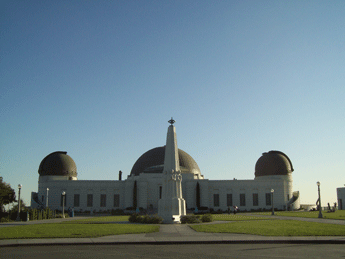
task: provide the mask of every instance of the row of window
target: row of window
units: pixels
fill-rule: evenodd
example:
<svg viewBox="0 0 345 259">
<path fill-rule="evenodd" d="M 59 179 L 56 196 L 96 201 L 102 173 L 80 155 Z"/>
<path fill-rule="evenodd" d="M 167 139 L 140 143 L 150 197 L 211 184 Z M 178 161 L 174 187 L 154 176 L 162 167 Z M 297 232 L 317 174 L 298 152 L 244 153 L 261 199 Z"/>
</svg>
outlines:
<svg viewBox="0 0 345 259">
<path fill-rule="evenodd" d="M 258 193 L 253 193 L 253 206 L 259 206 L 259 197 Z M 233 206 L 233 199 L 232 194 L 227 194 L 226 198 L 227 202 L 227 206 Z M 214 203 L 214 207 L 219 207 L 220 201 L 219 203 L 220 197 L 219 199 L 219 194 L 215 194 L 213 195 Z M 240 194 L 240 202 L 239 206 L 246 206 L 246 198 L 245 194 Z M 266 206 L 270 206 L 271 204 L 271 193 L 266 193 Z"/>
<path fill-rule="evenodd" d="M 87 194 L 86 205 L 88 207 L 93 207 L 94 199 L 93 194 Z M 107 199 L 106 194 L 101 194 L 100 197 L 100 207 L 106 207 L 107 205 Z M 119 207 L 120 205 L 120 195 L 118 194 L 114 194 L 113 201 L 113 207 Z M 74 201 L 73 206 L 76 207 L 80 207 L 80 194 L 74 194 Z M 61 194 L 61 207 L 63 204 L 63 200 L 64 202 L 64 206 L 66 206 L 67 200 L 67 196 L 63 197 Z"/>
<path fill-rule="evenodd" d="M 93 194 L 87 194 L 86 205 L 88 207 L 93 207 L 93 203 L 94 199 Z M 113 207 L 119 207 L 120 205 L 120 195 L 118 194 L 114 194 L 113 201 Z M 106 206 L 107 201 L 106 194 L 101 194 L 100 197 L 100 207 L 106 207 L 107 205 Z M 80 194 L 74 194 L 74 207 L 80 207 Z M 220 201 L 220 199 L 219 194 L 214 194 L 213 197 L 214 203 L 214 207 L 219 207 Z M 253 206 L 259 206 L 259 197 L 258 193 L 253 193 Z M 233 199 L 232 194 L 227 194 L 226 198 L 227 202 L 227 206 L 233 206 Z M 239 206 L 246 206 L 246 198 L 245 194 L 240 194 L 240 202 Z M 271 193 L 266 193 L 266 206 L 270 206 L 271 204 Z M 61 207 L 64 199 L 64 204 L 66 207 L 67 200 L 67 196 L 63 197 L 61 194 Z M 161 197 L 161 187 L 160 189 L 160 199 Z"/>
</svg>

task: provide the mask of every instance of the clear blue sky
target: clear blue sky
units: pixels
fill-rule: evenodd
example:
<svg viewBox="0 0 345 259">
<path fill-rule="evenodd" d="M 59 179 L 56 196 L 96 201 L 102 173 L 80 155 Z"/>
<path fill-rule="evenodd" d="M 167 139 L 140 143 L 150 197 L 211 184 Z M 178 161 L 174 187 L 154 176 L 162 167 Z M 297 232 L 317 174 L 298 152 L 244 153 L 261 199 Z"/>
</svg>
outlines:
<svg viewBox="0 0 345 259">
<path fill-rule="evenodd" d="M 98 1 L 8 1 L 0 2 L 0 175 L 17 190 L 17 185 L 21 182 L 24 201 L 29 205 L 31 192 L 37 190 L 39 164 L 44 157 L 53 151 L 66 151 L 76 161 L 79 180 L 118 180 L 118 170 L 123 170 L 125 179 L 138 157 L 149 149 L 165 144 L 168 121 L 172 115 L 176 121 L 178 146 L 194 158 L 206 179 L 253 179 L 255 164 L 263 152 L 278 150 L 288 154 L 293 164 L 294 190 L 300 190 L 302 203 L 316 204 L 317 196 L 317 181 L 321 182 L 323 204 L 336 202 L 336 188 L 344 186 L 345 108 L 345 1 Z"/>
</svg>

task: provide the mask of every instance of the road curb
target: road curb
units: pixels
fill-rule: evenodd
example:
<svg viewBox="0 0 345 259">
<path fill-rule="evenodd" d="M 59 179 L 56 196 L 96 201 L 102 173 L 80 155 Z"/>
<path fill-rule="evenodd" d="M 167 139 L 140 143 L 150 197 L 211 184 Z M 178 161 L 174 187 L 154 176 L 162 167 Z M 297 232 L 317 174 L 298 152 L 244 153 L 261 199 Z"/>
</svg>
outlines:
<svg viewBox="0 0 345 259">
<path fill-rule="evenodd" d="M 345 240 L 222 240 L 220 241 L 154 241 L 132 242 L 79 242 L 69 243 L 65 242 L 57 243 L 27 243 L 17 244 L 19 243 L 13 244 L 0 244 L 0 247 L 8 247 L 31 246 L 64 246 L 101 245 L 178 245 L 201 244 L 345 244 Z"/>
</svg>

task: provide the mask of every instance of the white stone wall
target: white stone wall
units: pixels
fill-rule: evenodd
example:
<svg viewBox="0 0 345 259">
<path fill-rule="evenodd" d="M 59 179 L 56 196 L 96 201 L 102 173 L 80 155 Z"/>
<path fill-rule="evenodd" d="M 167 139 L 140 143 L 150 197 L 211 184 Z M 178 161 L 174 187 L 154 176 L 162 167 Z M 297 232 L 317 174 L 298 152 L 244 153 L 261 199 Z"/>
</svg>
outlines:
<svg viewBox="0 0 345 259">
<path fill-rule="evenodd" d="M 123 209 L 133 206 L 133 193 L 134 181 L 137 180 L 138 194 L 138 207 L 142 207 L 147 210 L 152 203 L 154 209 L 158 209 L 159 192 L 159 188 L 162 184 L 162 178 L 161 174 L 143 174 L 136 176 L 130 176 L 127 180 L 121 181 L 107 181 L 77 180 L 73 181 L 65 179 L 44 177 L 40 177 L 39 183 L 38 196 L 41 201 L 44 195 L 43 203 L 45 206 L 46 198 L 46 188 L 49 188 L 49 207 L 53 209 L 62 209 L 60 199 L 62 191 L 66 191 L 67 202 L 66 207 L 74 207 L 74 194 L 80 194 L 80 206 L 75 208 L 77 211 L 81 209 L 91 211 L 107 210 L 116 209 L 113 205 L 114 201 L 114 194 L 120 194 L 120 204 L 119 208 Z M 285 209 L 288 198 L 292 198 L 292 178 L 290 174 L 289 176 L 268 176 L 258 177 L 253 180 L 218 180 L 196 179 L 186 177 L 182 178 L 182 194 L 187 204 L 187 208 L 196 208 L 196 185 L 199 181 L 200 189 L 200 205 L 206 207 L 216 209 L 227 210 L 227 193 L 232 194 L 233 204 L 237 206 L 242 210 L 255 210 L 260 208 L 271 209 L 271 205 L 266 205 L 266 193 L 270 193 L 274 188 L 274 207 L 278 209 Z M 341 199 L 345 202 L 345 188 L 338 188 L 338 200 Z M 87 194 L 93 194 L 93 208 L 87 207 Z M 100 207 L 100 194 L 106 194 L 106 207 Z M 240 206 L 240 194 L 245 194 L 246 206 Z M 258 193 L 258 206 L 253 206 L 253 193 Z M 214 206 L 214 194 L 219 194 L 219 206 Z M 292 208 L 299 209 L 299 200 L 295 202 Z"/>
<path fill-rule="evenodd" d="M 133 193 L 134 181 L 137 181 L 138 193 L 138 207 L 141 207 L 147 210 L 152 203 L 153 208 L 158 208 L 158 203 L 160 186 L 162 186 L 162 175 L 155 173 L 150 174 L 148 173 L 144 173 L 137 176 L 130 176 L 126 181 L 126 188 L 125 192 L 126 200 L 126 207 L 133 207 Z"/>
<path fill-rule="evenodd" d="M 158 202 L 160 193 L 160 188 L 162 185 L 162 179 L 161 175 L 157 175 L 157 174 L 151 177 L 153 178 L 150 181 L 148 178 L 144 180 L 146 180 L 148 185 L 147 194 L 148 199 L 147 200 L 147 209 L 152 203 L 153 208 L 158 208 Z"/>
<path fill-rule="evenodd" d="M 119 208 L 123 208 L 125 204 L 124 203 L 124 199 L 125 181 L 86 181 L 82 180 L 74 181 L 63 181 L 60 180 L 56 181 L 50 181 L 40 182 L 39 185 L 38 196 L 40 201 L 42 201 L 42 196 L 44 196 L 43 205 L 46 205 L 46 198 L 47 188 L 49 188 L 48 197 L 48 204 L 49 208 L 62 210 L 61 201 L 61 194 L 64 190 L 66 193 L 66 208 L 74 207 L 74 193 L 80 195 L 79 207 L 75 207 L 77 211 L 81 209 L 84 211 L 86 210 L 90 211 L 97 210 L 95 211 L 103 210 L 101 211 L 115 209 L 117 208 L 113 206 L 114 204 L 114 194 L 120 194 L 120 204 Z M 87 194 L 93 194 L 93 207 L 87 207 Z M 101 194 L 106 194 L 106 206 L 101 208 L 100 200 Z"/>
<path fill-rule="evenodd" d="M 245 210 L 249 211 L 253 209 L 256 210 L 260 208 L 270 209 L 273 205 L 266 205 L 266 193 L 271 193 L 271 189 L 274 189 L 274 200 L 273 198 L 274 207 L 278 209 L 285 209 L 286 207 L 288 190 L 286 189 L 287 184 L 284 179 L 268 179 L 262 180 L 225 180 L 209 181 L 208 188 L 208 207 L 216 210 L 220 209 L 225 211 L 227 208 L 227 194 L 232 194 L 232 202 L 233 206 L 237 206 L 241 210 Z M 253 196 L 254 192 L 258 194 L 258 206 L 253 206 Z M 214 194 L 219 194 L 219 206 L 214 206 Z M 240 198 L 241 193 L 245 195 L 245 205 L 241 207 Z M 206 202 L 202 201 L 200 202 L 203 204 Z"/>
<path fill-rule="evenodd" d="M 338 205 L 338 209 L 340 209 L 345 210 L 345 187 L 340 187 L 342 188 L 337 188 L 337 195 Z"/>
</svg>

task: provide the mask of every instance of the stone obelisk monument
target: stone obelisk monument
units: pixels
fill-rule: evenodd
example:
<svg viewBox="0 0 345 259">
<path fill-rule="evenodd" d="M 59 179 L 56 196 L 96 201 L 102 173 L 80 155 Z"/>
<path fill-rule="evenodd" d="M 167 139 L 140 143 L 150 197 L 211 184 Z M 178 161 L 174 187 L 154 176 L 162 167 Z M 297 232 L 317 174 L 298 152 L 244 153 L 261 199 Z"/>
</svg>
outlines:
<svg viewBox="0 0 345 259">
<path fill-rule="evenodd" d="M 181 184 L 182 178 L 179 161 L 177 142 L 176 135 L 176 131 L 174 125 L 173 125 L 175 121 L 171 118 L 168 122 L 171 124 L 168 128 L 167 138 L 165 150 L 164 167 L 163 171 L 162 198 L 158 202 L 158 215 L 163 218 L 163 223 L 180 223 L 180 218 L 182 215 L 186 215 L 186 205 L 185 201 L 182 196 L 182 186 Z"/>
</svg>

